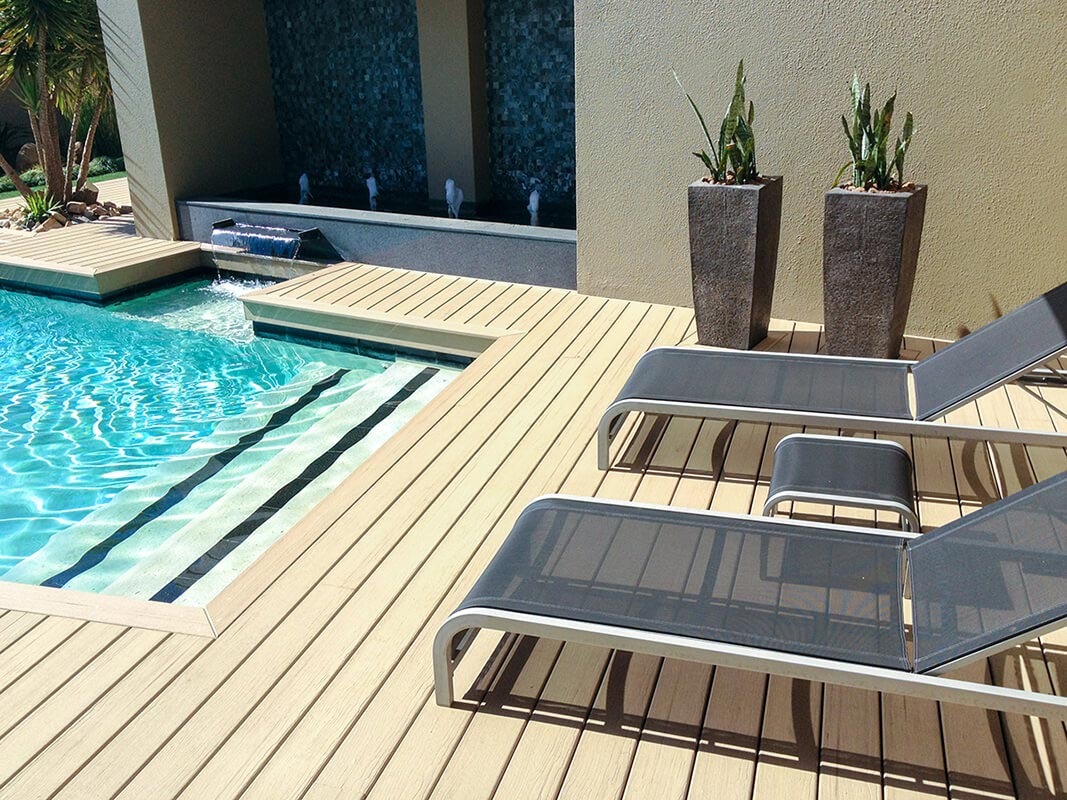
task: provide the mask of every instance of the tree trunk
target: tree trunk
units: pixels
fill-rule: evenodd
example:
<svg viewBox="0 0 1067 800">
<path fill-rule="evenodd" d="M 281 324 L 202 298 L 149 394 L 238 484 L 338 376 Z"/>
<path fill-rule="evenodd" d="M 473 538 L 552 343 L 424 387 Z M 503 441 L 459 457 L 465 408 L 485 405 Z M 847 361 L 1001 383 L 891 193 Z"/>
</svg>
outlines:
<svg viewBox="0 0 1067 800">
<path fill-rule="evenodd" d="M 83 144 L 82 156 L 77 185 L 77 191 L 81 191 L 84 187 L 89 177 L 89 164 L 91 157 L 96 132 L 101 119 L 105 101 L 104 97 L 100 97 L 98 101 Z"/>
<path fill-rule="evenodd" d="M 46 182 L 46 192 L 54 198 L 62 198 L 64 186 L 61 151 L 56 116 L 55 100 L 47 76 L 47 26 L 41 25 L 39 32 L 39 57 L 37 73 L 38 107 L 38 125 L 41 135 L 38 145 L 39 155 Z"/>
<path fill-rule="evenodd" d="M 21 178 L 13 166 L 0 153 L 0 168 L 4 173 L 12 182 L 17 190 L 24 198 L 33 192 L 33 189 L 26 184 Z"/>
<path fill-rule="evenodd" d="M 85 92 L 88 76 L 88 62 L 83 65 L 79 78 L 79 83 L 75 98 L 75 103 L 71 121 L 71 126 L 65 163 L 62 202 L 65 204 L 70 201 L 73 185 L 73 170 L 77 138 L 77 132 L 82 107 L 85 97 Z"/>
</svg>

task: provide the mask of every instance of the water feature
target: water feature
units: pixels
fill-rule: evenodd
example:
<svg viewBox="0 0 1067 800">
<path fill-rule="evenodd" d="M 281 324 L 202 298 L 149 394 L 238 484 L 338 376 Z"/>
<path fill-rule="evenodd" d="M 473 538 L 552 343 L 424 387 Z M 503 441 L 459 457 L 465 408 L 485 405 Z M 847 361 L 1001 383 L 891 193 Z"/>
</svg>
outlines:
<svg viewBox="0 0 1067 800">
<path fill-rule="evenodd" d="M 292 260 L 298 258 L 306 260 L 338 261 L 342 258 L 317 228 L 300 230 L 236 222 L 230 218 L 214 222 L 211 238 L 212 245 L 240 248 L 251 254 Z"/>
</svg>

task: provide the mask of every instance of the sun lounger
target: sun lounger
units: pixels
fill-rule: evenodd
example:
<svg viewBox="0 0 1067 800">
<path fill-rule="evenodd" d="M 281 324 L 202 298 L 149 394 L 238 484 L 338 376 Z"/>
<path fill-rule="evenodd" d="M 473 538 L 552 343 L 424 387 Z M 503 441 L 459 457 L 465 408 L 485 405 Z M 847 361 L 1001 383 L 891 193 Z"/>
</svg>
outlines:
<svg viewBox="0 0 1067 800">
<path fill-rule="evenodd" d="M 1067 698 L 946 677 L 942 674 L 1067 624 L 1067 472 L 924 535 L 559 496 L 544 497 L 530 504 L 464 601 L 442 625 L 434 642 L 435 696 L 442 705 L 451 704 L 453 669 L 480 628 L 544 637 L 1018 713 L 1067 719 Z M 906 627 L 904 596 L 909 583 L 914 620 Z"/>
<path fill-rule="evenodd" d="M 676 347 L 656 348 L 641 357 L 616 399 L 603 414 L 598 431 L 598 460 L 601 470 L 609 467 L 611 442 L 629 413 L 638 412 L 703 418 L 815 426 L 912 435 L 1036 445 L 1067 446 L 1067 434 L 1045 431 L 968 426 L 935 421 L 953 410 L 1010 381 L 1031 372 L 1067 350 L 1067 287 L 1066 283 L 918 362 Z"/>
</svg>

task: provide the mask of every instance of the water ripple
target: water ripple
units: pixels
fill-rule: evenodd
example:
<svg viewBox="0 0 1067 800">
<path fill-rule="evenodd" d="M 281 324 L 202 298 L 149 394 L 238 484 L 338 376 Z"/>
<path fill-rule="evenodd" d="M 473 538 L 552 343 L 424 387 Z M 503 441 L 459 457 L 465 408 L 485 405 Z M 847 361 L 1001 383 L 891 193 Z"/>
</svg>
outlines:
<svg viewBox="0 0 1067 800">
<path fill-rule="evenodd" d="M 283 386 L 308 364 L 325 362 L 375 375 L 386 366 L 375 359 L 255 337 L 243 315 L 239 295 L 258 286 L 248 281 L 198 281 L 104 308 L 0 290 L 0 573 L 93 510 L 166 459 L 185 452 L 196 441 L 210 434 L 221 420 L 256 408 L 258 394 Z"/>
</svg>

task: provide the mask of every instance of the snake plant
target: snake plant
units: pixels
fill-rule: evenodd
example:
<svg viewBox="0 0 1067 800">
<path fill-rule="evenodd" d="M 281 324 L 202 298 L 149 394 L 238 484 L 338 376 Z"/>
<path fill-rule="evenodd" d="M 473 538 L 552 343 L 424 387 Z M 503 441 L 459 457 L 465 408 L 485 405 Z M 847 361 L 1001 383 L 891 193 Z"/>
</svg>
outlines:
<svg viewBox="0 0 1067 800">
<path fill-rule="evenodd" d="M 42 191 L 38 192 L 32 192 L 24 198 L 23 217 L 24 227 L 31 228 L 47 219 L 62 207 L 51 194 Z"/>
<path fill-rule="evenodd" d="M 847 169 L 852 168 L 852 185 L 859 188 L 889 190 L 898 189 L 904 185 L 903 172 L 905 156 L 911 141 L 914 127 L 911 112 L 907 113 L 901 135 L 897 137 L 891 157 L 889 151 L 889 139 L 896 95 L 891 96 L 882 109 L 872 112 L 870 83 L 866 84 L 861 92 L 858 76 L 854 74 L 851 87 L 852 107 L 852 124 L 843 114 L 841 120 L 847 137 L 851 160 L 843 166 L 834 182 L 835 187 Z"/>
<path fill-rule="evenodd" d="M 675 71 L 674 78 L 685 95 L 701 126 L 708 148 L 693 153 L 707 168 L 713 181 L 721 183 L 746 183 L 758 181 L 760 177 L 755 160 L 754 109 L 752 102 L 748 102 L 747 117 L 745 113 L 745 79 L 743 61 L 738 63 L 733 96 L 720 126 L 717 142 L 713 138 L 702 114 L 692 97 L 685 89 Z"/>
</svg>

